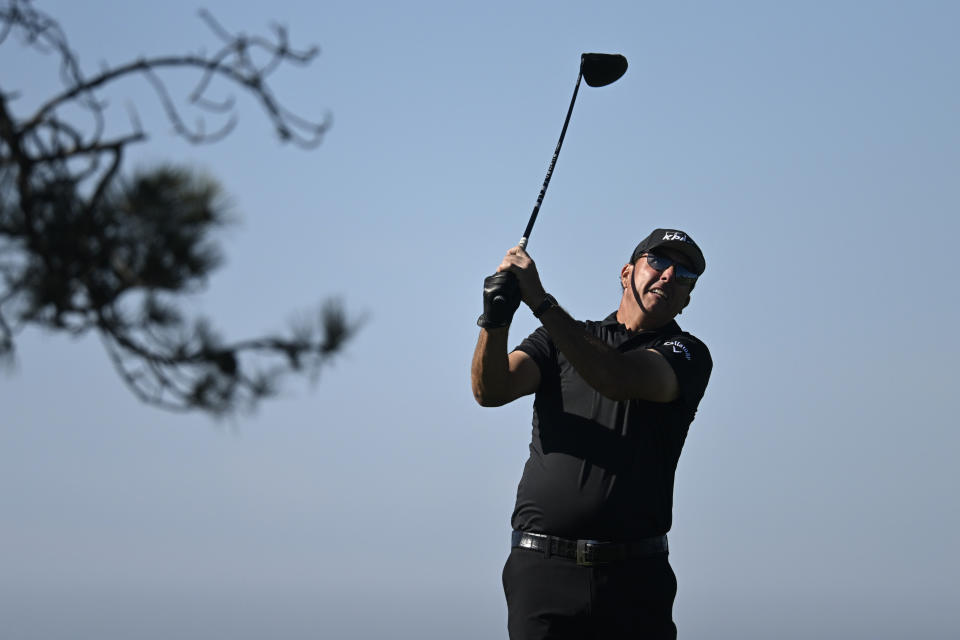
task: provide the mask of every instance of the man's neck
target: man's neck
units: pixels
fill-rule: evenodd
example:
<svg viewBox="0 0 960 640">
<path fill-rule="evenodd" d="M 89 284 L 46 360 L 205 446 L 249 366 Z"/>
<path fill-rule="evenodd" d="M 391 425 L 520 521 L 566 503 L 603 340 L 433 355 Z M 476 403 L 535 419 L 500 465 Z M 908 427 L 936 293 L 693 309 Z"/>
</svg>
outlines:
<svg viewBox="0 0 960 640">
<path fill-rule="evenodd" d="M 671 322 L 673 318 L 668 319 L 665 321 L 657 321 L 653 319 L 641 309 L 634 305 L 630 305 L 626 300 L 622 300 L 616 314 L 616 318 L 619 323 L 624 325 L 627 329 L 635 332 L 656 330 L 665 326 Z"/>
</svg>

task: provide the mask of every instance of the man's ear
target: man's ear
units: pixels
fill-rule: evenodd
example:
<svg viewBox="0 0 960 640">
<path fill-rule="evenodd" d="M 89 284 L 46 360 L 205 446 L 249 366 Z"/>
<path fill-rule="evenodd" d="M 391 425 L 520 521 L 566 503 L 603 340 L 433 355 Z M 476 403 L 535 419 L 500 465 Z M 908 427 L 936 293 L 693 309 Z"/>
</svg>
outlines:
<svg viewBox="0 0 960 640">
<path fill-rule="evenodd" d="M 685 308 L 689 305 L 690 301 L 691 298 L 689 292 L 686 297 L 686 299 L 680 311 L 678 311 L 678 315 L 682 314 L 684 308 Z"/>
<path fill-rule="evenodd" d="M 623 266 L 621 270 L 620 277 L 620 283 L 622 289 L 626 289 L 629 283 L 632 276 L 634 265 L 628 263 Z"/>
</svg>

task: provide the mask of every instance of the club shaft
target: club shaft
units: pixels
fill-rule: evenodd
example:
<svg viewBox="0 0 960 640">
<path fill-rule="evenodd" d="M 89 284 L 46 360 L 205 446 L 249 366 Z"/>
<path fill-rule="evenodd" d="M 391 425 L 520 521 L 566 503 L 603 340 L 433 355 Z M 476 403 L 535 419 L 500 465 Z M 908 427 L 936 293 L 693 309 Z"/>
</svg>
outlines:
<svg viewBox="0 0 960 640">
<path fill-rule="evenodd" d="M 521 248 L 525 249 L 549 184 L 560 152 L 569 123 L 577 96 L 582 76 L 582 70 L 578 75 L 577 81 L 575 87 L 557 145 L 533 210 L 519 244 Z"/>
</svg>

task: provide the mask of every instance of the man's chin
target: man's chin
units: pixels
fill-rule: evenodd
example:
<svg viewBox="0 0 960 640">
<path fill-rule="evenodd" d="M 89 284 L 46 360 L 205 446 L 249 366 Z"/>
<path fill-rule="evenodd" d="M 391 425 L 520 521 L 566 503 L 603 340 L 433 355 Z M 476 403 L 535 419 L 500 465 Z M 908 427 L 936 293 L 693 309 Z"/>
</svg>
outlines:
<svg viewBox="0 0 960 640">
<path fill-rule="evenodd" d="M 643 300 L 642 311 L 643 315 L 649 319 L 661 324 L 665 324 L 675 317 L 677 313 L 672 307 L 669 300 L 661 298 L 655 295 L 651 295 Z"/>
<path fill-rule="evenodd" d="M 669 308 L 670 303 L 668 299 L 654 293 L 648 293 L 644 298 L 644 307 L 649 311 L 657 310 L 662 311 Z"/>
</svg>

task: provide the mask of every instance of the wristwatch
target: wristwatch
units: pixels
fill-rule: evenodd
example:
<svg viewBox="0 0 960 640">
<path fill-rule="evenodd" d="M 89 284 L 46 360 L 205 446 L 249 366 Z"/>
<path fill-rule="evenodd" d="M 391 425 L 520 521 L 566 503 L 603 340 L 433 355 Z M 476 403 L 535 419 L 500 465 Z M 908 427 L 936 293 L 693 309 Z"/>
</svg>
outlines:
<svg viewBox="0 0 960 640">
<path fill-rule="evenodd" d="M 547 293 L 542 301 L 533 311 L 534 317 L 538 319 L 547 311 L 555 307 L 559 307 L 557 300 L 551 295 Z"/>
</svg>

